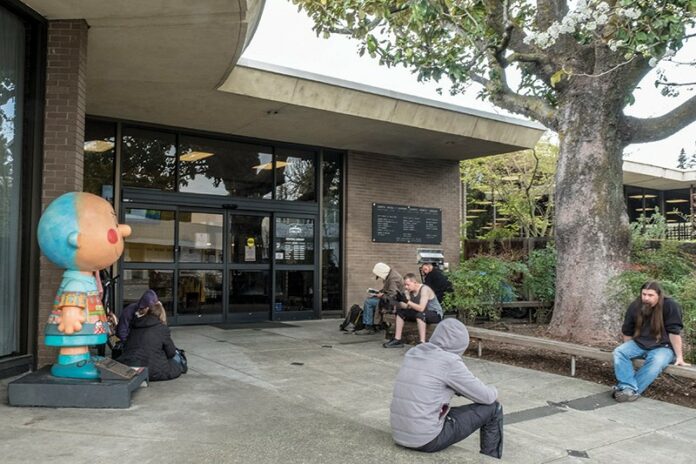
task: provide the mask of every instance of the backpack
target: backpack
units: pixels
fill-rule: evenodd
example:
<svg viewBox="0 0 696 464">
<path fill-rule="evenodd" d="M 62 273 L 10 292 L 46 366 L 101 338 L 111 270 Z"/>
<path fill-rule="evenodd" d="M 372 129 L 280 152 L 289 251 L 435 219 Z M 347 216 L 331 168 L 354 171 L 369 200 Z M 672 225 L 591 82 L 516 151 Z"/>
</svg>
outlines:
<svg viewBox="0 0 696 464">
<path fill-rule="evenodd" d="M 351 308 L 343 323 L 341 323 L 339 327 L 341 331 L 347 331 L 347 327 L 351 324 L 353 325 L 353 330 L 356 331 L 360 330 L 364 328 L 363 317 L 362 319 L 363 312 L 363 308 L 356 304 L 354 304 Z"/>
</svg>

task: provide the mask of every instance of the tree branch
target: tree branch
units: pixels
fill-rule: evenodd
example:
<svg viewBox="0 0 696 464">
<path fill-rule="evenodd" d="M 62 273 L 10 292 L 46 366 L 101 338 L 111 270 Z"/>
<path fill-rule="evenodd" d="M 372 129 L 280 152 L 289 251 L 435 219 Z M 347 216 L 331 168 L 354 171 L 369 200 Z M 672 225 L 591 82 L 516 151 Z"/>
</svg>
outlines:
<svg viewBox="0 0 696 464">
<path fill-rule="evenodd" d="M 673 110 L 662 116 L 651 118 L 638 118 L 627 116 L 623 117 L 622 131 L 624 134 L 624 141 L 628 143 L 643 143 L 661 140 L 674 134 L 696 120 L 696 95 L 692 97 Z"/>
</svg>

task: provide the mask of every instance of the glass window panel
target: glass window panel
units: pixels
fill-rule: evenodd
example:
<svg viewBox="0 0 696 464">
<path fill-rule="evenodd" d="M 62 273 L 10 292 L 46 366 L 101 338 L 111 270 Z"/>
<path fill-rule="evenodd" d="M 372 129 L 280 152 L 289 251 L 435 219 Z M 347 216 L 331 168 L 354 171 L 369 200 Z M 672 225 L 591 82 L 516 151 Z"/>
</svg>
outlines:
<svg viewBox="0 0 696 464">
<path fill-rule="evenodd" d="M 323 157 L 322 173 L 323 177 L 322 210 L 322 310 L 340 310 L 342 306 L 341 277 L 340 268 L 341 244 L 340 239 L 343 180 L 342 171 L 342 157 L 340 153 L 327 151 Z"/>
<path fill-rule="evenodd" d="M 306 218 L 282 217 L 277 217 L 275 229 L 275 259 L 278 264 L 314 264 L 314 220 Z"/>
<path fill-rule="evenodd" d="M 112 123 L 91 120 L 87 120 L 85 128 L 84 157 L 84 181 L 83 190 L 102 197 L 111 202 L 113 201 L 114 169 L 114 165 L 116 130 L 116 125 Z"/>
<path fill-rule="evenodd" d="M 19 317 L 20 303 L 18 297 L 19 255 L 20 207 L 20 189 L 23 130 L 24 103 L 25 35 L 25 28 L 19 19 L 0 7 L 0 244 L 0 356 L 11 354 L 19 350 Z"/>
<path fill-rule="evenodd" d="M 276 271 L 276 290 L 274 312 L 309 310 L 313 310 L 313 271 Z"/>
<path fill-rule="evenodd" d="M 173 279 L 174 273 L 170 270 L 124 270 L 122 283 L 123 285 L 123 303 L 124 307 L 132 303 L 138 302 L 144 292 L 149 289 L 154 290 L 169 316 L 173 315 Z"/>
<path fill-rule="evenodd" d="M 234 263 L 261 264 L 270 262 L 269 248 L 270 224 L 270 216 L 238 215 L 234 214 L 230 218 L 230 261 Z"/>
<path fill-rule="evenodd" d="M 222 314 L 222 285 L 223 275 L 221 271 L 196 271 L 180 270 L 178 279 L 177 312 L 180 315 L 197 315 Z"/>
<path fill-rule="evenodd" d="M 126 127 L 123 131 L 122 149 L 123 155 L 123 167 L 122 178 L 124 187 L 137 187 L 173 191 L 175 186 L 175 160 L 176 150 L 175 146 L 176 138 L 174 134 L 138 128 Z"/>
<path fill-rule="evenodd" d="M 223 260 L 223 247 L 222 243 L 223 227 L 223 214 L 217 214 L 198 212 L 179 212 L 179 262 L 216 263 L 221 263 Z"/>
<path fill-rule="evenodd" d="M 235 196 L 249 198 L 271 198 L 273 177 L 272 166 L 272 151 L 271 147 L 189 136 L 180 136 L 179 188 L 181 192 Z"/>
<path fill-rule="evenodd" d="M 237 313 L 263 312 L 268 313 L 270 308 L 270 271 L 244 271 L 232 270 L 230 276 L 229 311 Z"/>
<path fill-rule="evenodd" d="M 173 262 L 174 252 L 174 212 L 166 210 L 125 208 L 125 221 L 132 229 L 132 234 L 125 240 L 124 261 L 129 262 Z"/>
<path fill-rule="evenodd" d="M 279 200 L 310 201 L 316 201 L 315 186 L 315 153 L 306 151 L 281 149 L 276 153 L 276 193 L 275 198 Z"/>
<path fill-rule="evenodd" d="M 629 217 L 629 221 L 633 222 L 637 221 L 643 211 L 643 189 L 641 188 L 626 186 L 625 190 L 627 205 L 627 212 Z"/>
</svg>

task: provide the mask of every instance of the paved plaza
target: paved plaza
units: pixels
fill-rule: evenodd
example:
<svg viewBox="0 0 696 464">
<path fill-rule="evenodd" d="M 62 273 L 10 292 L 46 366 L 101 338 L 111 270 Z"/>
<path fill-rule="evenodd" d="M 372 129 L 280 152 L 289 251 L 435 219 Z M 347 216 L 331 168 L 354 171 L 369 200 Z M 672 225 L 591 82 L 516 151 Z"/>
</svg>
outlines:
<svg viewBox="0 0 696 464">
<path fill-rule="evenodd" d="M 393 379 L 406 349 L 382 349 L 380 337 L 339 333 L 337 320 L 265 324 L 242 329 L 205 326 L 173 327 L 175 344 L 187 350 L 190 372 L 175 381 L 154 383 L 135 392 L 131 408 L 119 410 L 24 408 L 7 407 L 7 380 L 0 382 L 0 460 L 3 464 L 45 462 L 74 464 L 108 462 L 169 463 L 377 463 L 382 464 L 500 462 L 478 454 L 478 434 L 442 452 L 428 455 L 400 448 L 392 443 L 389 425 L 389 407 Z M 696 410 L 644 398 L 634 403 L 616 404 L 610 397 L 609 388 L 586 381 L 464 357 L 469 368 L 484 381 L 497 386 L 506 415 L 503 462 L 518 463 L 652 463 L 656 462 L 693 463 L 696 446 Z M 467 403 L 465 399 L 455 398 L 455 405 Z"/>
</svg>

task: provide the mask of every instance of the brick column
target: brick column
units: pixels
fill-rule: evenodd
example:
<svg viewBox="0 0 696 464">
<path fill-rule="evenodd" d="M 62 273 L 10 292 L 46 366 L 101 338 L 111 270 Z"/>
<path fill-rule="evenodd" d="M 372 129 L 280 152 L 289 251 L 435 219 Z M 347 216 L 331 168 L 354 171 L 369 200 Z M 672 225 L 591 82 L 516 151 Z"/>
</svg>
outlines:
<svg viewBox="0 0 696 464">
<path fill-rule="evenodd" d="M 460 207 L 461 184 L 459 176 L 459 165 L 458 161 L 404 158 L 391 156 L 379 156 L 379 169 L 375 169 L 375 159 L 373 155 L 351 152 L 347 158 L 346 193 L 345 206 L 350 213 L 345 225 L 345 252 L 346 274 L 344 291 L 345 299 L 344 312 L 353 304 L 362 304 L 368 287 L 380 288 L 381 281 L 377 282 L 371 272 L 375 263 L 381 261 L 395 268 L 402 276 L 409 272 L 419 274 L 416 256 L 418 248 L 443 248 L 446 262 L 454 269 L 459 262 L 460 248 Z M 379 203 L 438 208 L 442 209 L 442 243 L 438 245 L 420 245 L 400 243 L 372 243 L 372 203 Z M 385 179 L 385 173 L 390 173 Z"/>
<path fill-rule="evenodd" d="M 45 120 L 42 186 L 42 211 L 54 199 L 66 192 L 82 190 L 83 180 L 83 153 L 86 100 L 87 24 L 84 20 L 58 20 L 49 22 L 47 52 Z M 52 305 L 63 272 L 42 256 L 40 260 L 40 291 L 39 295 L 37 366 L 54 363 L 57 350 L 47 348 L 43 343 L 44 326 Z"/>
</svg>

